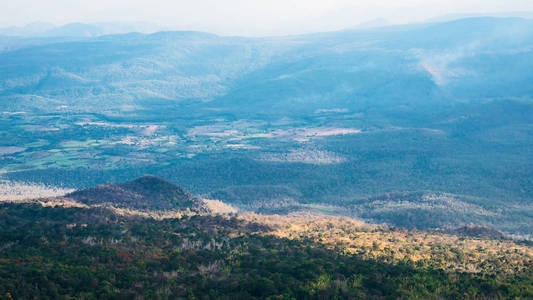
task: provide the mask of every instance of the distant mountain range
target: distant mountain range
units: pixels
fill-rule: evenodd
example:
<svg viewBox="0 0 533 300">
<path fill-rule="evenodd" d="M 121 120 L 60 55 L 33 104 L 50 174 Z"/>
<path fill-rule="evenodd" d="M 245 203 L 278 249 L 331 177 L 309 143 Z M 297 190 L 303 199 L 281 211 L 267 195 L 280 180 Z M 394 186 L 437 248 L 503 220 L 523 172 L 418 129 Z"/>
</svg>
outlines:
<svg viewBox="0 0 533 300">
<path fill-rule="evenodd" d="M 85 23 L 70 23 L 60 26 L 56 26 L 50 23 L 40 22 L 36 22 L 20 27 L 10 27 L 0 28 L 0 35 L 18 37 L 42 37 L 95 37 L 103 35 L 116 34 L 121 34 L 134 32 L 145 33 L 151 33 L 162 30 L 160 26 L 146 22 L 121 22 L 93 23 L 89 24 Z"/>
<path fill-rule="evenodd" d="M 221 36 L 195 31 L 171 31 L 71 37 L 0 37 L 0 174 L 4 180 L 31 182 L 81 189 L 102 183 L 127 181 L 149 173 L 178 182 L 193 193 L 223 200 L 242 209 L 263 212 L 289 213 L 302 208 L 357 217 L 370 221 L 411 228 L 428 229 L 474 224 L 495 227 L 505 233 L 532 236 L 533 172 L 533 127 L 533 20 L 524 18 L 475 17 L 442 22 L 364 28 L 291 36 L 255 38 Z M 123 186 L 104 186 L 111 196 L 134 193 Z M 155 199 L 141 192 L 138 199 Z M 86 203 L 103 201 L 87 198 Z"/>
<path fill-rule="evenodd" d="M 505 18 L 518 18 L 533 19 L 533 11 L 517 11 L 513 12 L 489 13 L 466 13 L 448 14 L 427 20 L 427 22 L 447 22 L 461 19 L 472 18 L 486 17 Z"/>
<path fill-rule="evenodd" d="M 174 100 L 216 100 L 213 105 L 253 111 L 277 112 L 280 107 L 289 107 L 295 111 L 321 109 L 325 104 L 329 106 L 364 105 L 397 105 L 447 102 L 462 99 L 478 100 L 508 97 L 525 97 L 532 94 L 530 64 L 533 20 L 514 18 L 473 18 L 448 22 L 354 30 L 298 36 L 264 38 L 260 39 L 225 37 L 196 32 L 161 32 L 148 35 L 130 34 L 98 37 L 93 25 L 72 24 L 58 31 L 66 32 L 70 29 L 85 28 L 87 35 L 75 35 L 78 39 L 58 38 L 27 40 L 0 39 L 5 49 L 0 54 L 0 96 L 14 96 L 28 94 L 54 98 L 66 105 L 75 98 L 107 107 L 130 103 L 135 99 L 156 98 Z M 299 105 L 304 98 L 305 106 Z"/>
</svg>

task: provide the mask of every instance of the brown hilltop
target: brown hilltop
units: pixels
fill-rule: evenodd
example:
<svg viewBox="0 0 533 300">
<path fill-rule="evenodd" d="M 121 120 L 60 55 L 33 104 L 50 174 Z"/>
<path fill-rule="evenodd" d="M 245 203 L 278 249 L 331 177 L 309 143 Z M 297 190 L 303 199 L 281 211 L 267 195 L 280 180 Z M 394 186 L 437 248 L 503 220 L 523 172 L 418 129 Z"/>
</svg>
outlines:
<svg viewBox="0 0 533 300">
<path fill-rule="evenodd" d="M 87 205 L 96 205 L 94 204 L 108 205 L 120 208 L 125 208 L 145 210 L 188 210 L 198 212 L 206 212 L 207 210 L 204 202 L 199 198 L 185 191 L 176 185 L 163 179 L 150 175 L 145 175 L 135 180 L 118 184 L 112 183 L 101 184 L 94 187 L 69 193 L 65 197 Z"/>
</svg>

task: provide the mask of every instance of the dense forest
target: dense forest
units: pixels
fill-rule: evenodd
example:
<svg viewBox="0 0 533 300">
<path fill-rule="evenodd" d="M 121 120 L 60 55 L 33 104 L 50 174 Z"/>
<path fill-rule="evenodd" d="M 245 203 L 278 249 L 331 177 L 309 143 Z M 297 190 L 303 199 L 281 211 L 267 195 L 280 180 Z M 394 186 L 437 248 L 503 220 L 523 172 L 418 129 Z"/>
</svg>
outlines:
<svg viewBox="0 0 533 300">
<path fill-rule="evenodd" d="M 533 298 L 533 273 L 530 256 L 526 252 L 510 263 L 515 265 L 517 269 L 495 265 L 490 268 L 475 271 L 444 269 L 421 260 L 417 262 L 411 259 L 391 260 L 342 250 L 341 242 L 333 247 L 331 243 L 321 242 L 309 233 L 295 239 L 267 233 L 285 228 L 285 232 L 291 232 L 287 222 L 282 227 L 274 216 L 267 222 L 259 215 L 246 218 L 208 214 L 183 216 L 179 218 L 158 219 L 118 214 L 107 208 L 45 207 L 38 204 L 19 204 L 5 203 L 0 205 L 0 294 L 3 299 L 66 299 L 70 298 L 87 299 L 163 299 L 176 298 L 199 299 L 291 299 L 364 298 L 386 299 L 409 298 Z M 330 221 L 329 225 L 317 226 L 312 231 L 323 236 L 334 228 L 341 228 Z M 366 227 L 349 226 L 352 232 L 380 232 Z M 523 245 L 509 244 L 505 249 L 518 253 L 525 250 Z M 376 240 L 369 250 L 378 253 L 380 240 Z M 480 245 L 476 251 L 483 251 Z"/>
</svg>

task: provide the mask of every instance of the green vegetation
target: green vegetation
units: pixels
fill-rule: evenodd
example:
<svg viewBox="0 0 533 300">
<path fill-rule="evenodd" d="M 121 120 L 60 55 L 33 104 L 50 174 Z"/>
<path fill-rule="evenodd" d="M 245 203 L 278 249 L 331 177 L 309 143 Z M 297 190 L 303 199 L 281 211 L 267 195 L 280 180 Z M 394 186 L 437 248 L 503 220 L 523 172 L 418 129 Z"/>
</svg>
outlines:
<svg viewBox="0 0 533 300">
<path fill-rule="evenodd" d="M 533 274 L 530 265 L 525 271 L 515 274 L 492 274 L 445 271 L 407 261 L 392 264 L 364 258 L 360 255 L 344 253 L 308 239 L 289 239 L 263 234 L 272 230 L 266 225 L 223 216 L 186 216 L 181 218 L 158 220 L 118 215 L 109 210 L 101 208 L 79 208 L 45 207 L 28 204 L 0 204 L 0 297 L 5 299 L 42 298 L 58 299 L 62 298 L 109 299 L 140 297 L 144 298 L 265 299 L 382 298 L 386 299 L 407 298 L 528 298 L 533 296 Z"/>
</svg>

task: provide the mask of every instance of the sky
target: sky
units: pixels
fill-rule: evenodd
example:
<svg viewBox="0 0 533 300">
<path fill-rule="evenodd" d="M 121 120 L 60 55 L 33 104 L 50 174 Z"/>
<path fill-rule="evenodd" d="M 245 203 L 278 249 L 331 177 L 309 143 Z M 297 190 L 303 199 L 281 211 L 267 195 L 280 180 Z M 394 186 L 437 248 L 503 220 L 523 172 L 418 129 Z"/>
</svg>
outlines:
<svg viewBox="0 0 533 300">
<path fill-rule="evenodd" d="M 29 23 L 40 21 L 61 25 L 73 22 L 93 23 L 100 22 L 144 22 L 153 23 L 164 29 L 205 31 L 223 35 L 237 35 L 256 36 L 293 34 L 351 28 L 359 24 L 378 20 L 392 24 L 419 22 L 449 14 L 497 14 L 513 12 L 533 12 L 533 0 L 311 0 L 143 0 L 0 0 L 0 27 L 23 26 Z"/>
</svg>

